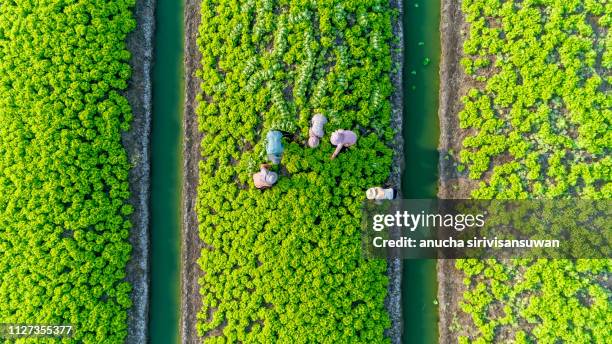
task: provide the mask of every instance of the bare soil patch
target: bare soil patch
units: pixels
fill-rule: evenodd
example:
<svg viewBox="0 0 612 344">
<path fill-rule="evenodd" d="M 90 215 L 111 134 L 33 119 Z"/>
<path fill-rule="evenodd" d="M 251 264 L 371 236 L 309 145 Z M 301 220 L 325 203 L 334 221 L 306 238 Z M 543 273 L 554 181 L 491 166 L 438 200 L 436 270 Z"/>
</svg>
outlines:
<svg viewBox="0 0 612 344">
<path fill-rule="evenodd" d="M 467 37 L 468 27 L 464 20 L 460 1 L 454 0 L 442 0 L 442 8 L 440 28 L 442 53 L 441 57 L 440 74 L 439 118 L 440 122 L 440 155 L 439 170 L 440 176 L 438 198 L 443 199 L 468 199 L 471 191 L 475 188 L 477 182 L 468 179 L 466 173 L 458 173 L 457 168 L 456 154 L 461 150 L 462 142 L 468 132 L 459 128 L 458 114 L 463 107 L 461 99 L 476 82 L 465 74 L 459 62 L 463 54 L 462 49 L 464 41 Z M 439 315 L 439 344 L 457 343 L 457 338 L 461 335 L 468 335 L 471 321 L 468 315 L 460 310 L 459 303 L 465 290 L 463 283 L 463 273 L 455 268 L 455 259 L 439 260 L 437 266 Z"/>
</svg>

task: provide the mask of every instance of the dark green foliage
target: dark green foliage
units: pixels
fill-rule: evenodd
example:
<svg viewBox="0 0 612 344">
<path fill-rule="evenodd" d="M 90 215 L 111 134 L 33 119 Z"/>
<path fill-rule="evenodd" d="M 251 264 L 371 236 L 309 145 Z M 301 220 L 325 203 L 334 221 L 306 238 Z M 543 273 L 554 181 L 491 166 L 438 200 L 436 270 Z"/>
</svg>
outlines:
<svg viewBox="0 0 612 344">
<path fill-rule="evenodd" d="M 200 280 L 203 307 L 199 315 L 198 332 L 213 342 L 284 342 L 311 343 L 325 340 L 329 342 L 386 342 L 382 332 L 390 323 L 383 305 L 387 282 L 385 261 L 369 261 L 362 258 L 359 232 L 361 203 L 369 186 L 382 184 L 387 178 L 391 166 L 392 150 L 385 144 L 394 136 L 390 126 L 392 85 L 389 76 L 390 71 L 391 11 L 387 1 L 300 1 L 292 0 L 276 1 L 208 0 L 202 2 L 202 21 L 198 43 L 203 56 L 200 76 L 203 80 L 198 112 L 200 128 L 203 133 L 198 210 L 201 238 L 210 248 L 204 249 L 199 263 L 206 275 Z M 270 129 L 285 131 L 285 150 L 278 183 L 271 189 L 261 191 L 254 188 L 251 177 L 265 159 L 263 138 Z M 355 130 L 359 135 L 358 143 L 330 162 L 333 149 L 329 142 L 329 133 L 339 128 Z M 305 148 L 310 118 L 317 113 L 327 115 L 326 135 L 318 149 Z"/>
<path fill-rule="evenodd" d="M 103 1 L 1 1 L 0 6 L 0 323 L 68 323 L 75 326 L 75 338 L 64 342 L 101 343 L 120 343 L 127 334 L 127 310 L 131 305 L 131 287 L 125 280 L 125 268 L 132 249 L 127 240 L 131 225 L 126 217 L 133 211 L 126 201 L 130 195 L 127 177 L 130 166 L 121 141 L 121 132 L 128 129 L 132 114 L 128 101 L 117 92 L 125 88 L 131 72 L 127 62 L 130 57 L 124 43 L 127 33 L 135 27 L 130 8 L 134 5 L 134 0 Z"/>
</svg>

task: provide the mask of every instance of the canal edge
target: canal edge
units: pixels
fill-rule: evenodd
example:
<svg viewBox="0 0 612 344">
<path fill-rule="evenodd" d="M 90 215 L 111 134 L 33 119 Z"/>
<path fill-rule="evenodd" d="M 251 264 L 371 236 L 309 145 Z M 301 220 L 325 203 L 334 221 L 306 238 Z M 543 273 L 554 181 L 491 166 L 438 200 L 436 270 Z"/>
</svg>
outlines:
<svg viewBox="0 0 612 344">
<path fill-rule="evenodd" d="M 461 109 L 461 101 L 460 96 L 467 93 L 470 85 L 461 69 L 459 62 L 461 57 L 466 25 L 459 4 L 452 0 L 441 0 L 440 38 L 441 42 L 440 72 L 439 110 L 438 114 L 440 126 L 439 163 L 438 199 L 469 199 L 470 182 L 456 171 L 454 156 L 461 147 L 464 135 L 459 129 L 458 119 L 457 115 Z M 450 325 L 457 321 L 466 323 L 460 319 L 466 316 L 457 313 L 460 298 L 464 290 L 462 282 L 463 276 L 455 267 L 455 259 L 443 259 L 437 261 L 437 269 L 438 288 L 437 297 L 439 305 L 438 340 L 439 344 L 450 344 L 456 340 L 456 334 L 450 330 Z"/>
<path fill-rule="evenodd" d="M 199 288 L 198 279 L 204 274 L 197 263 L 204 246 L 199 237 L 199 223 L 197 217 L 197 191 L 199 179 L 200 144 L 202 137 L 198 127 L 198 119 L 195 111 L 197 106 L 196 98 L 200 88 L 200 83 L 195 73 L 200 67 L 202 57 L 197 45 L 198 29 L 201 21 L 199 0 L 185 0 L 184 7 L 184 51 L 183 55 L 184 63 L 184 103 L 182 125 L 183 123 L 183 167 L 181 223 L 181 251 L 180 273 L 181 277 L 180 316 L 180 343 L 196 343 L 198 339 L 196 327 L 198 313 L 201 308 L 202 301 L 199 295 Z"/>
<path fill-rule="evenodd" d="M 393 24 L 393 35 L 399 39 L 391 45 L 391 52 L 393 64 L 391 75 L 391 80 L 395 89 L 391 96 L 392 110 L 391 125 L 395 134 L 392 145 L 393 151 L 393 157 L 391 169 L 388 182 L 397 192 L 397 199 L 402 197 L 401 183 L 402 173 L 405 165 L 404 156 L 404 145 L 402 125 L 403 125 L 403 81 L 404 49 L 403 24 L 403 0 L 390 0 L 391 8 L 398 10 L 398 15 Z M 401 297 L 402 293 L 401 286 L 403 266 L 401 259 L 395 258 L 387 258 L 387 275 L 389 279 L 389 283 L 387 289 L 387 296 L 384 303 L 391 320 L 391 327 L 386 330 L 386 334 L 394 344 L 402 344 L 403 317 Z"/>
<path fill-rule="evenodd" d="M 134 207 L 134 211 L 130 217 L 133 226 L 130 232 L 129 239 L 132 249 L 130 260 L 126 267 L 126 279 L 133 287 L 131 295 L 132 305 L 128 312 L 128 323 L 126 343 L 145 343 L 148 339 L 149 290 L 150 270 L 149 256 L 150 250 L 149 222 L 150 218 L 150 146 L 152 103 L 152 87 L 153 43 L 155 24 L 155 0 L 137 0 L 133 10 L 133 15 L 136 22 L 136 29 L 130 33 L 126 39 L 126 47 L 133 56 L 129 62 L 132 72 L 125 95 L 131 106 L 133 114 L 133 119 L 130 131 L 122 134 L 122 141 L 127 151 L 129 160 L 132 167 L 129 172 L 130 196 L 129 203 Z"/>
</svg>

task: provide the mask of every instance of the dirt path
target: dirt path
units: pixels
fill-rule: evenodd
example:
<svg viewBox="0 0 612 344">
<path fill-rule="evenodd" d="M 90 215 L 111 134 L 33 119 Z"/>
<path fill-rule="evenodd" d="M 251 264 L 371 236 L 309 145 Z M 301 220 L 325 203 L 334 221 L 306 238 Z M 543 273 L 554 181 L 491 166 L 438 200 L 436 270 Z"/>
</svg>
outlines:
<svg viewBox="0 0 612 344">
<path fill-rule="evenodd" d="M 143 343 L 147 342 L 148 326 L 149 294 L 149 266 L 148 262 L 149 254 L 149 201 L 150 167 L 149 163 L 150 153 L 149 140 L 151 125 L 151 71 L 153 56 L 154 8 L 154 0 L 137 0 L 134 9 L 134 15 L 137 21 L 137 28 L 127 37 L 127 46 L 132 54 L 130 64 L 132 68 L 132 75 L 125 94 L 131 105 L 134 117 L 131 130 L 122 135 L 123 143 L 127 150 L 129 159 L 133 166 L 129 173 L 129 179 L 131 195 L 129 202 L 133 205 L 135 211 L 130 217 L 133 227 L 130 233 L 129 240 L 132 246 L 131 260 L 127 263 L 127 279 L 133 287 L 132 296 L 133 305 L 128 312 L 128 335 L 125 343 Z"/>
<path fill-rule="evenodd" d="M 199 290 L 198 278 L 203 274 L 197 262 L 204 244 L 199 239 L 198 221 L 196 212 L 197 192 L 199 169 L 201 134 L 198 129 L 197 117 L 195 112 L 196 104 L 196 96 L 199 91 L 199 82 L 194 72 L 200 68 L 201 55 L 198 49 L 196 40 L 200 19 L 200 0 L 186 0 L 184 13 L 185 41 L 184 59 L 185 75 L 185 99 L 183 119 L 183 131 L 184 135 L 183 150 L 183 190 L 181 248 L 181 316 L 180 327 L 182 343 L 198 343 L 198 338 L 196 330 L 197 314 L 202 305 Z"/>
<path fill-rule="evenodd" d="M 467 26 L 464 20 L 460 0 L 442 0 L 442 8 L 440 28 L 442 53 L 441 57 L 440 74 L 439 118 L 440 122 L 440 155 L 439 168 L 440 174 L 438 198 L 443 199 L 467 199 L 476 183 L 466 178 L 465 174 L 458 174 L 452 154 L 460 151 L 465 132 L 459 128 L 458 119 L 458 114 L 462 108 L 461 98 L 472 87 L 473 83 L 464 73 L 459 63 L 463 53 L 463 42 L 466 38 Z M 454 267 L 455 259 L 438 260 L 437 269 L 439 313 L 439 344 L 456 343 L 458 336 L 467 334 L 465 325 L 470 323 L 468 316 L 459 310 L 459 303 L 465 288 L 462 282 L 463 274 Z"/>
</svg>

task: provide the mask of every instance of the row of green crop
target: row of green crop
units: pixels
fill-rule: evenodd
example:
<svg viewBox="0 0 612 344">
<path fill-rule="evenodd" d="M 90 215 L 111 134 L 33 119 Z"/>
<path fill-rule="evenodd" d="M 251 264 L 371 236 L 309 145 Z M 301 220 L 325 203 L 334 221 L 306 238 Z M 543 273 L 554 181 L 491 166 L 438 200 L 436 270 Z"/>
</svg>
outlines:
<svg viewBox="0 0 612 344">
<path fill-rule="evenodd" d="M 365 260 L 361 255 L 359 230 L 361 201 L 368 186 L 381 184 L 387 179 L 393 152 L 386 144 L 394 134 L 390 128 L 391 105 L 388 99 L 392 91 L 390 50 L 392 11 L 385 0 L 352 1 L 242 0 L 204 0 L 198 42 L 203 57 L 200 75 L 202 92 L 197 110 L 200 129 L 203 133 L 197 210 L 200 223 L 200 237 L 209 247 L 202 251 L 199 264 L 205 273 L 199 282 L 203 305 L 198 316 L 198 333 L 214 342 L 285 342 L 310 343 L 325 340 L 329 342 L 385 342 L 383 331 L 390 323 L 383 304 L 386 293 L 386 262 Z M 251 177 L 265 160 L 263 137 L 271 129 L 284 131 L 285 152 L 279 168 L 279 182 L 270 189 L 260 191 L 254 187 Z M 340 127 L 358 132 L 358 143 L 330 162 L 332 150 L 328 134 Z M 317 149 L 306 148 L 310 118 L 318 112 L 330 119 L 325 128 L 327 135 Z"/>
<path fill-rule="evenodd" d="M 468 168 L 470 178 L 479 179 L 487 172 L 491 174 L 472 195 L 477 198 L 555 198 L 570 194 L 592 199 L 612 198 L 612 158 L 609 153 L 612 142 L 610 123 L 612 119 L 612 101 L 608 89 L 612 78 L 609 73 L 612 63 L 612 34 L 608 30 L 612 22 L 612 4 L 605 5 L 595 1 L 531 1 L 520 4 L 513 1 L 481 0 L 463 0 L 463 7 L 470 29 L 469 37 L 464 44 L 465 57 L 462 62 L 468 74 L 483 82 L 481 87 L 472 89 L 463 99 L 464 108 L 459 115 L 460 125 L 471 133 L 463 142 L 464 149 L 460 153 L 460 159 Z"/>
<path fill-rule="evenodd" d="M 559 343 L 608 343 L 611 335 L 609 325 L 612 320 L 612 314 L 610 306 L 610 288 L 605 286 L 605 276 L 609 276 L 611 265 L 609 260 L 597 259 L 583 259 L 576 261 L 561 259 L 519 259 L 502 262 L 493 259 L 485 260 L 466 259 L 457 261 L 456 266 L 464 272 L 464 282 L 467 288 L 461 304 L 462 311 L 470 315 L 472 322 L 478 332 L 477 336 L 459 338 L 459 343 Z"/>
<path fill-rule="evenodd" d="M 467 132 L 459 158 L 470 178 L 482 181 L 472 193 L 473 198 L 523 199 L 528 198 L 565 198 L 610 199 L 612 195 L 612 133 L 610 126 L 612 119 L 612 99 L 609 89 L 612 60 L 612 33 L 608 30 L 612 24 L 612 4 L 599 1 L 557 0 L 510 1 L 490 0 L 462 0 L 462 7 L 469 26 L 469 36 L 463 45 L 465 56 L 461 63 L 479 86 L 471 90 L 463 99 L 464 109 L 459 115 L 460 126 Z M 479 334 L 461 338 L 460 342 L 530 342 L 607 343 L 611 336 L 609 325 L 612 321 L 611 289 L 605 281 L 610 277 L 612 260 L 520 260 L 512 262 L 461 260 L 456 264 L 465 274 L 466 291 L 460 308 L 470 316 Z"/>
<path fill-rule="evenodd" d="M 131 285 L 125 281 L 127 264 L 131 249 L 127 239 L 131 225 L 127 218 L 133 208 L 126 203 L 129 196 L 128 175 L 129 165 L 126 152 L 121 143 L 121 132 L 128 129 L 132 114 L 127 100 L 118 93 L 126 87 L 131 72 L 127 62 L 130 57 L 124 43 L 127 33 L 136 26 L 131 11 L 134 0 L 102 1 L 1 1 L 0 6 L 0 323 L 73 324 L 74 337 L 62 342 L 101 343 L 120 343 L 127 335 L 127 310 L 131 305 Z"/>
</svg>

